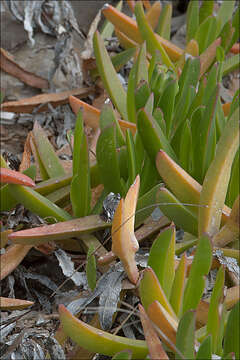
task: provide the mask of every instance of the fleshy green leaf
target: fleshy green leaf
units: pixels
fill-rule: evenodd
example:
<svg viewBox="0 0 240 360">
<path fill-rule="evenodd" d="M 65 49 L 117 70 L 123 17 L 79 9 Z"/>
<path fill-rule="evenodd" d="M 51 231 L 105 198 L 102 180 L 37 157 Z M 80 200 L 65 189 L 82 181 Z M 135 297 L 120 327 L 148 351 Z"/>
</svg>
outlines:
<svg viewBox="0 0 240 360">
<path fill-rule="evenodd" d="M 184 293 L 183 306 L 183 315 L 187 311 L 191 309 L 196 309 L 199 303 L 203 293 L 205 286 L 205 281 L 204 277 L 209 273 L 211 267 L 212 259 L 212 248 L 210 239 L 207 235 L 203 235 L 199 240 L 196 252 L 193 260 L 188 279 Z"/>
<path fill-rule="evenodd" d="M 171 305 L 177 316 L 179 317 L 180 314 L 182 309 L 182 305 L 184 292 L 184 288 L 186 279 L 186 273 L 187 269 L 186 256 L 184 253 L 180 261 L 175 273 L 174 281 L 172 287 L 171 293 L 170 300 Z"/>
<path fill-rule="evenodd" d="M 166 130 L 167 138 L 169 138 L 169 136 L 172 130 L 172 124 L 174 107 L 175 103 L 176 95 L 178 91 L 178 84 L 176 80 L 172 80 L 167 86 L 164 90 L 159 103 L 158 105 L 163 112 L 166 125 Z"/>
<path fill-rule="evenodd" d="M 226 195 L 231 172 L 231 168 L 234 158 L 239 146 L 239 107 L 227 122 L 221 137 L 217 145 L 216 154 L 206 174 L 203 185 L 200 198 L 200 205 L 207 205 L 207 207 L 199 207 L 199 234 L 206 232 L 213 236 L 219 229 L 221 220 L 222 211 L 224 204 Z"/>
<path fill-rule="evenodd" d="M 163 8 L 160 14 L 158 26 L 156 30 L 156 34 L 157 33 L 162 37 L 168 40 L 170 40 L 171 23 L 172 13 L 172 4 L 170 3 L 166 3 Z"/>
<path fill-rule="evenodd" d="M 157 277 L 154 272 L 150 267 L 147 267 L 143 272 L 143 276 L 140 283 L 139 289 L 141 301 L 146 311 L 147 311 L 149 307 L 154 301 L 158 301 L 172 318 L 176 319 L 176 316 L 159 282 Z"/>
<path fill-rule="evenodd" d="M 212 357 L 212 338 L 210 334 L 201 344 L 198 351 L 196 355 L 196 360 L 209 359 L 213 358 Z"/>
<path fill-rule="evenodd" d="M 199 182 L 202 183 L 206 172 L 210 164 L 213 159 L 215 154 L 216 142 L 216 128 L 215 121 L 216 117 L 217 103 L 219 95 L 219 85 L 217 85 L 214 90 L 206 107 L 203 113 L 202 120 L 199 124 L 198 131 L 199 135 L 197 143 L 195 144 L 196 148 L 200 155 L 198 159 L 198 170 L 199 168 L 198 176 Z"/>
<path fill-rule="evenodd" d="M 128 172 L 129 176 L 128 181 L 129 186 L 133 183 L 137 175 L 136 163 L 136 159 L 134 142 L 132 134 L 130 130 L 128 129 L 126 133 L 126 141 L 128 158 L 128 162 L 127 167 L 128 165 Z"/>
<path fill-rule="evenodd" d="M 224 313 L 223 305 L 224 287 L 225 274 L 225 270 L 222 265 L 218 271 L 216 279 L 210 301 L 209 309 L 208 313 L 207 332 L 212 335 L 212 352 L 217 354 L 222 347 L 222 342 L 221 325 Z"/>
<path fill-rule="evenodd" d="M 84 133 L 82 116 L 80 111 L 77 121 L 74 136 L 73 159 L 73 176 L 71 184 L 71 189 L 70 194 L 73 212 L 76 217 L 80 217 L 88 215 L 90 212 L 91 190 L 90 185 L 90 178 L 89 157 L 87 141 L 86 134 Z"/>
<path fill-rule="evenodd" d="M 131 122 L 136 123 L 136 115 L 135 98 L 136 78 L 137 74 L 136 73 L 136 69 L 137 65 L 135 61 L 130 71 L 128 79 L 127 96 L 127 104 L 128 120 Z"/>
<path fill-rule="evenodd" d="M 199 26 L 199 1 L 197 0 L 193 1 L 190 1 L 188 5 L 187 14 L 187 26 L 186 43 L 189 43 L 190 40 L 194 38 L 196 32 Z"/>
<path fill-rule="evenodd" d="M 149 216 L 150 216 L 154 209 L 158 206 L 157 203 L 157 195 L 159 191 L 161 184 L 157 184 L 148 191 L 143 196 L 139 197 L 136 210 L 135 219 L 135 225 L 136 229 L 140 224 L 142 224 L 145 219 Z"/>
<path fill-rule="evenodd" d="M 122 194 L 122 185 L 120 179 L 120 173 L 117 155 L 116 148 L 116 129 L 115 125 L 111 125 L 106 127 L 102 130 L 97 142 L 96 153 L 97 160 L 102 182 L 107 189 L 111 192 L 118 193 Z"/>
<path fill-rule="evenodd" d="M 147 56 L 146 47 L 146 43 L 144 42 L 141 46 L 139 52 L 136 62 L 136 86 L 141 80 L 145 80 L 147 83 L 148 81 L 148 69 Z"/>
<path fill-rule="evenodd" d="M 163 360 L 165 360 L 169 359 L 163 347 L 154 327 L 147 314 L 143 307 L 139 303 L 139 310 L 141 322 L 142 324 L 145 337 L 149 350 L 149 355 L 150 355 L 152 359 L 159 358 Z"/>
<path fill-rule="evenodd" d="M 227 356 L 228 354 L 233 352 L 235 355 L 235 359 L 239 359 L 240 355 L 240 347 L 239 343 L 240 331 L 240 302 L 239 300 L 235 306 L 234 306 L 229 315 L 226 327 L 224 342 L 224 356 Z"/>
<path fill-rule="evenodd" d="M 183 126 L 181 137 L 180 145 L 179 160 L 181 167 L 187 171 L 188 172 L 190 172 L 192 163 L 192 142 L 190 124 L 188 120 L 187 118 Z"/>
<path fill-rule="evenodd" d="M 112 37 L 114 31 L 114 27 L 112 23 L 107 20 L 106 19 L 101 29 L 101 37 L 104 39 L 108 39 Z M 119 1 L 116 6 L 116 10 L 117 8 L 120 12 L 122 9 L 122 7 L 123 1 Z"/>
<path fill-rule="evenodd" d="M 229 183 L 228 190 L 227 198 L 226 202 L 228 206 L 232 207 L 235 199 L 236 199 L 239 192 L 239 156 L 240 150 L 238 149 L 234 159 L 231 171 L 231 175 Z"/>
<path fill-rule="evenodd" d="M 158 237 L 153 243 L 151 247 L 149 255 L 148 264 L 154 271 L 159 281 L 164 292 L 168 299 L 170 295 L 175 273 L 175 237 L 176 231 L 174 226 L 170 226 L 170 227 L 162 231 Z"/>
<path fill-rule="evenodd" d="M 166 184 L 177 198 L 180 202 L 188 204 L 192 204 L 191 209 L 194 213 L 198 213 L 198 206 L 201 192 L 202 188 L 200 184 L 195 180 L 186 172 L 169 157 L 164 151 L 160 150 L 158 154 L 156 159 L 156 163 L 157 169 L 160 175 Z M 230 214 L 230 209 L 224 205 L 222 216 L 222 220 L 224 224 L 226 222 Z"/>
<path fill-rule="evenodd" d="M 151 94 L 149 85 L 146 81 L 142 80 L 138 85 L 135 92 L 135 103 L 136 111 L 144 107 Z"/>
<path fill-rule="evenodd" d="M 124 136 L 118 121 L 116 117 L 116 115 L 111 105 L 106 104 L 102 107 L 100 115 L 100 129 L 103 130 L 106 126 L 115 124 L 116 128 L 116 143 L 117 147 L 120 147 L 125 145 L 125 141 Z"/>
<path fill-rule="evenodd" d="M 45 219 L 50 222 L 63 221 L 70 220 L 71 216 L 65 211 L 32 189 L 21 185 L 9 185 L 9 190 L 12 196 L 20 203 L 24 205 L 24 207 L 37 214 L 41 217 Z"/>
<path fill-rule="evenodd" d="M 128 338 L 110 334 L 102 330 L 96 328 L 83 322 L 75 317 L 62 305 L 59 306 L 60 319 L 64 332 L 74 341 L 83 348 L 87 349 L 91 349 L 91 351 L 111 356 L 119 352 L 127 349 L 131 351 L 134 359 L 141 359 L 145 358 L 148 352 L 148 348 L 145 342 L 146 341 L 129 339 Z"/>
<path fill-rule="evenodd" d="M 209 16 L 204 20 L 198 28 L 196 32 L 194 37 L 197 41 L 199 45 L 199 50 L 200 54 L 215 40 L 217 33 L 217 21 L 215 16 Z"/>
<path fill-rule="evenodd" d="M 223 70 L 222 68 L 223 74 L 223 76 L 225 76 L 231 72 L 239 68 L 240 61 L 239 58 L 239 54 L 237 54 L 235 55 L 230 57 L 225 60 L 223 64 Z"/>
<path fill-rule="evenodd" d="M 221 6 L 218 11 L 216 18 L 217 22 L 217 27 L 218 35 L 227 21 L 229 21 L 232 17 L 235 5 L 235 0 L 224 0 L 221 5 Z"/>
<path fill-rule="evenodd" d="M 39 155 L 47 173 L 50 178 L 52 177 L 61 176 L 65 175 L 65 172 L 61 164 L 59 159 L 54 150 L 45 133 L 41 127 L 36 121 L 33 128 L 34 143 L 35 142 Z"/>
<path fill-rule="evenodd" d="M 159 204 L 159 207 L 164 214 L 166 216 L 172 221 L 179 227 L 185 231 L 194 235 L 198 235 L 198 225 L 197 218 L 196 214 L 192 211 L 194 207 L 182 205 L 182 204 L 167 188 L 161 187 L 157 195 L 157 200 Z"/>
<path fill-rule="evenodd" d="M 141 179 L 140 196 L 142 196 L 147 192 L 159 182 L 159 175 L 153 163 L 145 152 L 145 156 L 143 165 L 141 171 L 140 175 Z"/>
<path fill-rule="evenodd" d="M 187 311 L 183 316 L 179 322 L 176 337 L 176 347 L 180 350 L 184 357 L 184 359 L 194 359 L 194 353 L 195 331 L 195 312 L 191 311 Z M 176 359 L 183 359 L 178 355 L 180 354 L 176 354 Z"/>
<path fill-rule="evenodd" d="M 140 179 L 139 174 L 133 183 L 128 190 L 125 199 L 122 198 L 119 203 L 114 214 L 111 233 L 112 237 L 112 249 L 113 253 L 119 257 L 123 264 L 124 268 L 127 273 L 129 280 L 135 284 L 138 282 L 139 274 L 135 259 L 135 254 L 139 247 L 138 242 L 135 236 L 134 231 L 135 214 L 140 184 Z"/>
<path fill-rule="evenodd" d="M 131 360 L 132 358 L 132 352 L 130 350 L 126 351 L 128 350 L 119 352 L 112 357 L 112 360 Z"/>
<path fill-rule="evenodd" d="M 199 23 L 201 24 L 205 19 L 211 15 L 212 15 L 214 8 L 214 0 L 203 0 L 201 6 L 199 10 Z"/>
<path fill-rule="evenodd" d="M 15 184 L 27 186 L 32 187 L 36 186 L 33 180 L 24 174 L 21 173 L 21 172 L 6 168 L 2 167 L 4 168 L 0 168 L 0 183 L 5 184 Z"/>
<path fill-rule="evenodd" d="M 161 129 L 154 118 L 143 109 L 139 111 L 137 124 L 138 130 L 142 140 L 143 145 L 149 156 L 152 161 L 155 162 L 156 156 L 159 150 L 162 149 L 170 156 L 176 161 L 176 156 L 173 151 L 169 143 Z"/>
<path fill-rule="evenodd" d="M 135 14 L 139 29 L 142 36 L 144 40 L 146 40 L 148 50 L 151 54 L 155 54 L 156 48 L 160 52 L 162 59 L 163 63 L 169 68 L 170 68 L 174 71 L 176 71 L 175 67 L 172 62 L 167 53 L 164 49 L 160 42 L 158 40 L 150 25 L 148 23 L 144 13 L 143 7 L 141 2 L 137 2 L 135 6 Z"/>
<path fill-rule="evenodd" d="M 198 82 L 200 70 L 200 63 L 199 58 L 188 58 L 184 65 L 178 84 L 179 85 L 179 89 L 176 100 L 176 104 L 178 107 L 182 100 L 183 102 L 183 97 L 186 92 L 186 88 L 187 89 L 191 86 L 196 87 Z"/>
<path fill-rule="evenodd" d="M 93 44 L 98 70 L 99 72 L 105 87 L 109 94 L 114 104 L 122 116 L 124 120 L 127 120 L 126 93 L 122 86 L 122 85 L 113 66 L 110 58 L 107 52 L 103 41 L 98 31 L 96 31 L 93 38 Z"/>
<path fill-rule="evenodd" d="M 159 108 L 155 108 L 153 114 L 154 119 L 156 120 L 161 129 L 165 136 L 166 136 L 166 124 L 163 114 L 162 110 Z M 147 108 L 146 109 L 148 112 Z"/>
<path fill-rule="evenodd" d="M 9 239 L 15 243 L 29 245 L 33 245 L 33 246 L 44 243 L 57 240 L 57 241 L 62 240 L 68 239 L 72 237 L 78 237 L 84 234 L 90 233 L 111 227 L 111 223 L 107 223 L 101 219 L 99 215 L 91 215 L 84 217 L 80 218 L 62 222 L 56 224 L 48 225 L 20 231 L 14 232 L 9 235 Z"/>
<path fill-rule="evenodd" d="M 47 195 L 46 196 L 50 201 L 61 207 L 63 207 L 70 203 L 70 186 L 68 185 L 66 186 L 61 188 L 54 191 Z"/>
</svg>

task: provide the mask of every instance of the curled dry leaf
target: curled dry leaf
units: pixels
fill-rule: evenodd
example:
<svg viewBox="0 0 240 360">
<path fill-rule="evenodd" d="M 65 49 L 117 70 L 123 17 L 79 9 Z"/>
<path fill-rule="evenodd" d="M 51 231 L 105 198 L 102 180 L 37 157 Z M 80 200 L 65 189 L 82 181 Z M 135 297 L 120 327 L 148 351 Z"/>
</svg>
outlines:
<svg viewBox="0 0 240 360">
<path fill-rule="evenodd" d="M 3 48 L 1 48 L 0 51 L 0 68 L 9 74 L 17 78 L 28 85 L 36 88 L 43 89 L 48 89 L 49 87 L 49 81 L 28 71 L 24 69 L 16 63 L 13 60 Z"/>
<path fill-rule="evenodd" d="M 31 248 L 33 246 L 27 246 L 18 244 L 14 244 L 14 245 L 9 246 L 4 254 L 0 256 L 0 280 L 4 279 L 7 276 L 18 266 L 27 254 Z"/>
<path fill-rule="evenodd" d="M 135 258 L 135 254 L 139 247 L 138 242 L 136 238 L 134 233 L 134 229 L 135 213 L 139 189 L 140 183 L 140 179 L 139 174 L 129 189 L 125 199 L 121 199 L 115 212 L 112 225 L 112 249 L 113 253 L 119 257 L 123 264 L 124 268 L 127 273 L 129 280 L 136 284 L 139 277 L 138 269 L 137 268 Z"/>
<path fill-rule="evenodd" d="M 3 310 L 11 310 L 9 311 L 16 310 L 21 310 L 33 305 L 35 303 L 31 301 L 22 300 L 20 299 L 10 298 L 0 297 L 0 309 Z"/>
<path fill-rule="evenodd" d="M 50 103 L 54 107 L 65 104 L 69 103 L 69 95 L 73 95 L 77 97 L 85 97 L 91 93 L 93 93 L 95 89 L 94 87 L 85 87 L 66 91 L 57 93 L 44 94 L 38 95 L 28 98 L 22 99 L 18 101 L 14 101 L 6 102 L 1 104 L 1 110 L 6 111 L 18 113 L 31 113 L 38 105 L 43 105 L 38 111 L 40 112 L 48 110 L 47 104 Z"/>
<path fill-rule="evenodd" d="M 0 183 L 9 184 L 17 184 L 26 186 L 33 187 L 35 186 L 35 182 L 30 178 L 28 176 L 21 173 L 17 171 L 6 168 L 0 168 Z"/>
</svg>

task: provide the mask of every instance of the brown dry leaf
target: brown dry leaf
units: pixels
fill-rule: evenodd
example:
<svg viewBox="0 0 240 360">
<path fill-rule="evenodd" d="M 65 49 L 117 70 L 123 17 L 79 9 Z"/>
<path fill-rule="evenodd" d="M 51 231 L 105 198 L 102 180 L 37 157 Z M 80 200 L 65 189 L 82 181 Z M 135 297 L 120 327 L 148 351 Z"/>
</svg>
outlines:
<svg viewBox="0 0 240 360">
<path fill-rule="evenodd" d="M 44 105 L 38 110 L 39 112 L 46 111 L 48 108 L 47 104 L 50 103 L 54 107 L 65 104 L 69 103 L 69 96 L 73 95 L 79 98 L 84 97 L 95 91 L 95 87 L 93 86 L 91 87 L 85 87 L 66 91 L 58 93 L 53 93 L 37 95 L 29 98 L 22 99 L 18 101 L 5 102 L 1 104 L 1 110 L 6 111 L 18 113 L 31 113 L 38 106 L 42 104 Z"/>
<path fill-rule="evenodd" d="M 0 68 L 6 72 L 7 73 L 17 78 L 28 85 L 36 88 L 43 89 L 48 89 L 49 87 L 49 81 L 32 73 L 24 69 L 15 62 L 13 60 L 3 48 L 1 48 L 0 51 Z"/>
<path fill-rule="evenodd" d="M 32 247 L 32 246 L 18 244 L 14 244 L 9 246 L 4 254 L 0 256 L 0 280 L 4 279 L 7 276 L 18 266 L 27 254 Z"/>
<path fill-rule="evenodd" d="M 27 138 L 24 145 L 24 149 L 22 157 L 22 160 L 19 169 L 20 172 L 22 172 L 29 168 L 31 164 L 31 155 L 32 153 L 30 143 L 31 132 L 29 132 L 27 136 Z"/>
<path fill-rule="evenodd" d="M 169 359 L 169 358 L 164 350 L 160 340 L 149 318 L 142 305 L 140 303 L 139 305 L 139 309 L 141 322 L 142 324 L 146 342 L 147 342 L 149 353 L 151 359 L 161 359 L 165 360 Z"/>
<path fill-rule="evenodd" d="M 33 305 L 35 303 L 31 301 L 22 300 L 20 299 L 10 298 L 0 297 L 0 309 L 3 310 L 11 310 L 9 311 L 16 310 L 21 310 Z"/>
</svg>

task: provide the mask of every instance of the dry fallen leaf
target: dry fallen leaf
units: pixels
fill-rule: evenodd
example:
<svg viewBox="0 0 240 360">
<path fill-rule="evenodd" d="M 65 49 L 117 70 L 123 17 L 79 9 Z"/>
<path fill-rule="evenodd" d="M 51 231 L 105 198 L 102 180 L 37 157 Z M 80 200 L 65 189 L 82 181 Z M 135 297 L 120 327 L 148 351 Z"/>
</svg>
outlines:
<svg viewBox="0 0 240 360">
<path fill-rule="evenodd" d="M 48 108 L 47 104 L 50 103 L 54 107 L 60 105 L 65 104 L 69 102 L 69 96 L 73 95 L 77 97 L 85 97 L 91 93 L 95 92 L 95 87 L 85 87 L 81 88 L 75 89 L 57 93 L 53 93 L 37 95 L 32 97 L 23 99 L 16 101 L 5 102 L 1 104 L 1 110 L 6 111 L 18 113 L 31 113 L 38 106 L 42 104 L 43 106 L 38 110 L 39 112 L 46 111 Z"/>
<path fill-rule="evenodd" d="M 32 73 L 24 69 L 16 63 L 13 60 L 3 48 L 1 48 L 0 51 L 0 68 L 9 74 L 17 78 L 28 85 L 36 88 L 43 89 L 48 89 L 49 85 L 48 80 L 47 80 Z"/>
</svg>

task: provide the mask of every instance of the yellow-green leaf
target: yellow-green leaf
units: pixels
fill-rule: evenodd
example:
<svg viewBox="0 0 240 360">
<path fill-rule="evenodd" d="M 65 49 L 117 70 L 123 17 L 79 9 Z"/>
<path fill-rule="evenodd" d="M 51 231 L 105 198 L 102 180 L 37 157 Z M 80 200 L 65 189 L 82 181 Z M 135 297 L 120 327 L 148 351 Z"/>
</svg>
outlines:
<svg viewBox="0 0 240 360">
<path fill-rule="evenodd" d="M 223 208 L 231 172 L 231 167 L 237 150 L 239 146 L 239 107 L 228 121 L 217 145 L 216 154 L 206 174 L 203 185 L 200 198 L 200 204 L 205 206 L 199 208 L 199 234 L 206 232 L 213 236 L 219 230 Z"/>
<path fill-rule="evenodd" d="M 126 93 L 119 79 L 108 54 L 105 47 L 104 42 L 101 37 L 97 30 L 93 38 L 93 43 L 94 51 L 96 58 L 97 66 L 103 82 L 105 87 L 109 94 L 114 104 L 125 121 L 127 118 Z"/>
<path fill-rule="evenodd" d="M 172 225 L 168 228 L 163 230 L 153 243 L 151 247 L 149 255 L 148 264 L 154 271 L 158 279 L 165 294 L 169 299 L 174 278 L 175 272 L 175 239 L 176 231 L 174 225 Z"/>
<path fill-rule="evenodd" d="M 64 332 L 74 341 L 79 345 L 86 349 L 91 349 L 91 351 L 102 354 L 111 356 L 119 352 L 127 349 L 131 351 L 134 359 L 144 359 L 148 353 L 148 349 L 145 341 L 139 340 L 128 339 L 128 338 L 110 334 L 102 330 L 100 330 L 83 322 L 72 315 L 64 306 L 65 305 L 60 305 L 59 308 L 60 320 L 63 327 Z"/>
</svg>

